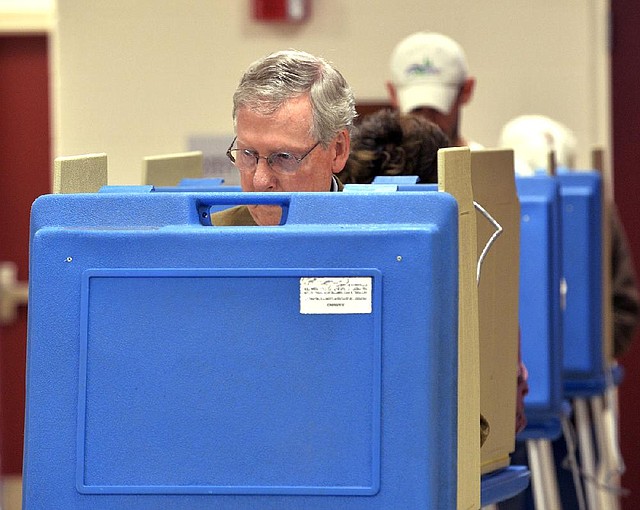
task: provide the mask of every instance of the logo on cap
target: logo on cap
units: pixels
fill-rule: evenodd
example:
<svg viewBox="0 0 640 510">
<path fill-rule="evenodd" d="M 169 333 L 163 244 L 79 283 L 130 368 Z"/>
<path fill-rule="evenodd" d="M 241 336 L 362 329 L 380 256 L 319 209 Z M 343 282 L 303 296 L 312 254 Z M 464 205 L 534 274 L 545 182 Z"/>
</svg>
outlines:
<svg viewBox="0 0 640 510">
<path fill-rule="evenodd" d="M 438 75 L 442 73 L 441 69 L 437 68 L 431 61 L 429 58 L 426 58 L 423 64 L 413 64 L 408 67 L 405 72 L 407 76 L 411 76 L 416 75 L 416 76 L 427 75 Z"/>
</svg>

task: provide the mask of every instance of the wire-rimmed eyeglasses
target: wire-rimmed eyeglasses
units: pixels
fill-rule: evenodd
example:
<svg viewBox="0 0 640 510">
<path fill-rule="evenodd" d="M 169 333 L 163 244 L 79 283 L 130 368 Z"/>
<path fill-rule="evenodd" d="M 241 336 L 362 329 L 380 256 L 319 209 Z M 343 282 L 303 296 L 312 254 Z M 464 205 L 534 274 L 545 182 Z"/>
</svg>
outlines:
<svg viewBox="0 0 640 510">
<path fill-rule="evenodd" d="M 299 157 L 287 152 L 275 152 L 267 156 L 260 156 L 255 150 L 232 148 L 236 141 L 237 137 L 235 137 L 226 152 L 227 156 L 240 172 L 247 173 L 251 173 L 255 171 L 260 159 L 265 159 L 270 168 L 278 173 L 285 174 L 291 174 L 296 172 L 304 158 L 310 154 L 320 143 L 319 141 L 305 153 Z"/>
</svg>

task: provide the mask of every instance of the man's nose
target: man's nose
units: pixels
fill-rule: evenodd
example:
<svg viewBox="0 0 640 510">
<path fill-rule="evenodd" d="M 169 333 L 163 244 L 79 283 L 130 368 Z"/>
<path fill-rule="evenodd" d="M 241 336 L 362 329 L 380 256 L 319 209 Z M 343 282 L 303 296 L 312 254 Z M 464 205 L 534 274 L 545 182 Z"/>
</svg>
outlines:
<svg viewBox="0 0 640 510">
<path fill-rule="evenodd" d="M 254 188 L 257 191 L 268 191 L 275 188 L 276 180 L 275 172 L 271 168 L 265 158 L 259 158 L 256 167 L 253 178 Z"/>
</svg>

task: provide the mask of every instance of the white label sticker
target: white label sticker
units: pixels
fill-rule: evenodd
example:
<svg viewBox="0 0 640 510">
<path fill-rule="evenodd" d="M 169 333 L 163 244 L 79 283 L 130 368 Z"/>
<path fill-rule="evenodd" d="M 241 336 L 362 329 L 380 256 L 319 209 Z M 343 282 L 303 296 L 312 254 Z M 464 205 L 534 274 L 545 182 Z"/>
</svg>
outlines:
<svg viewBox="0 0 640 510">
<path fill-rule="evenodd" d="M 301 277 L 300 282 L 300 313 L 305 314 L 368 314 L 372 312 L 372 277 Z"/>
</svg>

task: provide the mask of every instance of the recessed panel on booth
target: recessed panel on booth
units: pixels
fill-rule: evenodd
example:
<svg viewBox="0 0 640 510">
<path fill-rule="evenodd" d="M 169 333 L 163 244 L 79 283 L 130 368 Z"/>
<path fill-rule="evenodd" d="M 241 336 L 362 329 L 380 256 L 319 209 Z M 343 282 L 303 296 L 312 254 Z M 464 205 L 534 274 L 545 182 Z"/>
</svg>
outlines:
<svg viewBox="0 0 640 510">
<path fill-rule="evenodd" d="M 78 489 L 85 493 L 143 493 L 323 494 L 372 494 L 378 491 L 380 463 L 380 273 L 376 271 L 294 270 L 206 270 L 98 269 L 84 271 L 82 285 L 77 478 Z"/>
<path fill-rule="evenodd" d="M 552 177 L 539 175 L 528 177 L 517 177 L 516 182 L 521 208 L 520 293 L 520 308 L 519 312 L 522 358 L 527 367 L 529 391 L 525 399 L 526 412 L 530 428 L 560 414 L 562 403 L 562 354 L 563 350 L 562 335 L 562 316 L 564 304 L 562 278 L 560 194 L 557 180 Z"/>
<path fill-rule="evenodd" d="M 560 186 L 562 209 L 563 266 L 567 285 L 567 303 L 564 322 L 564 367 L 565 375 L 568 379 L 577 381 L 601 377 L 604 372 L 602 306 L 602 216 L 601 175 L 595 172 L 573 172 L 558 175 Z"/>
</svg>

